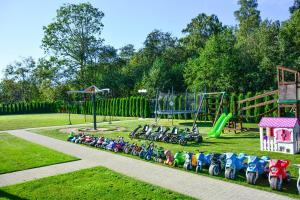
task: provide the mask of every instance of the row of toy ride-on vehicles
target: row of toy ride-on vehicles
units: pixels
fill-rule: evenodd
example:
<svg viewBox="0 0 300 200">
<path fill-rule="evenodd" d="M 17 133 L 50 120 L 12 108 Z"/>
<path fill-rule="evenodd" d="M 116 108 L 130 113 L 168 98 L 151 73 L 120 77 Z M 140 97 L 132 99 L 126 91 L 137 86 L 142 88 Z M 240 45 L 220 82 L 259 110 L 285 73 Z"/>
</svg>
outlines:
<svg viewBox="0 0 300 200">
<path fill-rule="evenodd" d="M 142 125 L 138 125 L 138 127 L 133 130 L 129 133 L 129 137 L 131 138 L 155 141 L 157 141 L 176 144 L 185 145 L 187 144 L 187 142 L 193 141 L 199 144 L 203 141 L 203 139 L 198 130 L 197 126 L 194 126 L 191 131 L 188 127 L 183 130 L 179 130 L 178 128 L 174 127 L 171 129 L 168 127 L 158 126 L 155 130 L 155 126 L 145 125 L 142 129 Z"/>
<path fill-rule="evenodd" d="M 157 147 L 152 141 L 148 144 L 143 143 L 139 146 L 136 142 L 131 144 L 127 142 L 121 136 L 117 140 L 101 137 L 96 137 L 80 133 L 77 135 L 70 133 L 67 140 L 74 143 L 83 144 L 117 152 L 122 152 L 136 156 L 146 160 L 151 160 L 175 167 L 182 167 L 186 170 L 194 170 L 197 172 L 201 172 L 204 168 L 208 168 L 209 175 L 218 176 L 224 172 L 225 179 L 235 179 L 238 173 L 245 174 L 247 183 L 255 185 L 259 177 L 267 177 L 271 188 L 277 190 L 281 190 L 283 182 L 290 182 L 291 178 L 289 171 L 286 170 L 290 162 L 286 160 L 279 160 L 271 159 L 266 156 L 261 157 L 255 156 L 248 156 L 243 153 L 238 154 L 232 153 L 218 153 L 206 154 L 198 151 L 197 153 L 177 151 L 174 155 L 170 150 L 166 150 L 162 147 Z"/>
<path fill-rule="evenodd" d="M 183 168 L 187 170 L 191 170 L 195 169 L 196 173 L 202 171 L 203 167 L 207 167 L 210 175 L 214 176 L 218 176 L 224 171 L 225 178 L 230 179 L 235 179 L 238 173 L 245 174 L 247 183 L 255 185 L 259 177 L 267 177 L 271 188 L 275 190 L 281 190 L 284 181 L 289 183 L 291 179 L 290 172 L 286 170 L 289 164 L 289 160 L 282 160 L 270 159 L 269 157 L 265 156 L 260 157 L 256 156 L 248 156 L 242 152 L 238 155 L 234 153 L 219 153 L 205 154 L 201 152 L 194 154 L 190 152 L 177 152 L 174 157 L 174 166 L 183 166 Z M 300 180 L 298 180 L 298 187 L 300 186 L 299 184 Z"/>
</svg>

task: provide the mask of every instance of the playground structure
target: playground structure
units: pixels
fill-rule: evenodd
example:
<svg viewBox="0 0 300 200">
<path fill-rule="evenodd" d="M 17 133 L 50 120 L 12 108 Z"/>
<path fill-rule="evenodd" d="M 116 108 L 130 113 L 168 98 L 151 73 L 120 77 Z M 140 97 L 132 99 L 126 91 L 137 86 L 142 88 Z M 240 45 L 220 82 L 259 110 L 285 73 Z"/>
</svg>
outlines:
<svg viewBox="0 0 300 200">
<path fill-rule="evenodd" d="M 73 90 L 67 91 L 67 93 L 70 97 L 71 94 L 84 94 L 84 98 L 86 103 L 86 94 L 90 94 L 92 102 L 93 108 L 93 126 L 94 130 L 97 130 L 97 126 L 96 111 L 96 94 L 100 93 L 104 94 L 106 93 L 110 93 L 110 89 L 106 88 L 104 89 L 100 89 L 98 88 L 94 85 L 91 86 L 83 90 Z M 71 115 L 69 107 L 70 107 L 70 101 L 68 101 L 68 110 L 69 120 L 69 124 L 73 124 L 71 122 Z M 86 120 L 86 117 L 85 118 Z"/>
<path fill-rule="evenodd" d="M 206 122 L 209 115 L 212 119 L 214 126 L 222 111 L 222 106 L 225 92 L 220 92 L 204 93 L 206 92 L 198 93 L 189 93 L 186 91 L 184 95 L 175 95 L 173 90 L 173 88 L 171 92 L 165 93 L 157 91 L 155 102 L 154 115 L 155 113 L 155 122 L 157 126 L 158 122 L 162 115 L 167 115 L 168 119 L 172 119 L 172 124 L 173 126 L 174 115 L 183 114 L 185 119 L 187 114 L 191 114 L 194 119 L 193 123 L 193 127 L 195 126 L 197 121 L 199 117 L 203 117 Z M 182 107 L 176 110 L 176 104 Z M 185 98 L 176 98 L 181 96 Z"/>
</svg>

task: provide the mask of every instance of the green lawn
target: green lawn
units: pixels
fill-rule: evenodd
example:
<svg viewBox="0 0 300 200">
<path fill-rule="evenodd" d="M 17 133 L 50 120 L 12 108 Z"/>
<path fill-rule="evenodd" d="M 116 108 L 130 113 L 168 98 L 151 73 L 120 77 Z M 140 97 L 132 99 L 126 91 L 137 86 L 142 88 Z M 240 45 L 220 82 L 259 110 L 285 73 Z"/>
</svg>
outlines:
<svg viewBox="0 0 300 200">
<path fill-rule="evenodd" d="M 134 179 L 102 167 L 97 167 L 95 168 L 87 169 L 61 175 L 49 177 L 16 185 L 0 188 L 0 198 L 7 199 L 82 199 L 171 199 L 194 199 L 183 195 L 163 188 L 139 181 Z"/>
<path fill-rule="evenodd" d="M 166 149 L 170 149 L 174 153 L 177 151 L 188 151 L 195 152 L 198 150 L 206 152 L 204 153 L 213 152 L 233 152 L 238 153 L 243 152 L 249 155 L 256 155 L 260 156 L 267 155 L 272 158 L 281 159 L 288 159 L 292 163 L 300 163 L 300 154 L 294 155 L 270 152 L 263 152 L 259 150 L 259 136 L 258 132 L 244 132 L 246 133 L 234 134 L 222 134 L 222 137 L 217 139 L 213 138 L 208 138 L 204 135 L 204 141 L 201 145 L 197 145 L 192 143 L 186 146 L 180 146 L 180 145 L 157 142 L 157 146 L 161 146 Z M 131 140 L 127 137 L 130 130 L 137 126 L 137 124 L 153 123 L 153 120 L 146 120 L 142 122 L 138 121 L 124 122 L 114 123 L 110 125 L 106 124 L 102 126 L 107 128 L 118 127 L 124 127 L 127 129 L 123 132 L 96 134 L 97 135 L 102 135 L 105 137 L 116 138 L 119 136 L 124 136 L 125 139 L 130 142 L 144 142 L 137 140 Z M 290 165 L 289 169 L 292 175 L 292 183 L 288 187 L 284 186 L 283 191 L 278 193 L 287 195 L 293 197 L 299 197 L 296 188 L 296 180 L 298 176 L 298 168 Z M 260 180 L 257 185 L 253 186 L 247 184 L 245 180 L 245 174 L 240 174 L 237 179 L 232 182 L 264 190 L 271 191 L 268 184 L 268 181 L 263 179 Z M 60 133 L 58 130 L 35 130 L 37 133 L 52 137 L 63 140 L 66 140 L 67 136 L 68 135 Z M 177 120 L 173 123 L 178 127 L 183 128 L 188 125 L 190 125 L 191 121 L 183 121 Z M 211 127 L 200 127 L 200 132 L 207 132 Z M 160 122 L 161 124 L 170 125 L 170 121 L 166 120 L 161 120 Z M 248 127 L 254 128 L 257 125 L 253 124 L 247 124 Z M 201 174 L 208 175 L 208 170 L 203 170 L 205 171 Z M 222 177 L 213 177 L 226 180 Z M 133 157 L 137 159 L 139 157 Z"/>
<path fill-rule="evenodd" d="M 0 174 L 16 171 L 22 170 L 49 165 L 77 160 L 77 158 L 55 151 L 33 143 L 23 140 L 11 135 L 4 133 L 0 133 L 0 153 L 1 151 L 0 158 L 1 162 L 0 169 Z"/>
<path fill-rule="evenodd" d="M 56 113 L 54 114 L 33 114 L 11 115 L 5 115 L 0 116 L 0 131 L 3 130 L 10 130 L 26 128 L 32 128 L 37 127 L 50 126 L 67 125 L 69 124 L 68 115 L 69 114 Z M 83 115 L 72 114 L 71 116 L 71 120 L 72 124 L 84 124 L 85 122 L 85 116 Z M 101 122 L 104 120 L 109 120 L 109 117 L 97 116 L 97 122 Z M 86 123 L 91 123 L 92 121 L 92 116 L 87 114 L 86 119 Z M 134 118 L 114 117 L 111 119 L 114 120 L 132 119 Z"/>
</svg>

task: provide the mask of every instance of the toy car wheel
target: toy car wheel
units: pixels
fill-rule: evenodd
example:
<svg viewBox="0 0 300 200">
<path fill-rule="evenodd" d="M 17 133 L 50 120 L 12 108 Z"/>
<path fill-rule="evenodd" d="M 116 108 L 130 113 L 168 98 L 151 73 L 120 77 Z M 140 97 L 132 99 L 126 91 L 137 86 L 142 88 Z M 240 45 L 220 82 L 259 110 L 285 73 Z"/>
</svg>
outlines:
<svg viewBox="0 0 300 200">
<path fill-rule="evenodd" d="M 225 171 L 225 178 L 234 180 L 235 178 L 235 174 L 233 169 L 229 168 L 228 167 Z"/>
<path fill-rule="evenodd" d="M 178 164 L 175 160 L 174 165 L 174 167 L 178 167 Z"/>
<path fill-rule="evenodd" d="M 112 150 L 116 153 L 118 152 L 118 148 L 116 147 Z"/>
<path fill-rule="evenodd" d="M 281 186 L 282 186 L 280 179 L 277 177 L 270 177 L 270 187 L 274 190 L 281 190 Z"/>
<path fill-rule="evenodd" d="M 196 173 L 198 173 L 202 171 L 202 167 L 198 166 L 196 168 Z"/>
<path fill-rule="evenodd" d="M 256 183 L 256 178 L 257 180 L 256 175 L 256 173 L 254 172 L 248 172 L 246 176 L 247 180 L 247 183 L 250 184 L 255 185 Z"/>
<path fill-rule="evenodd" d="M 203 142 L 203 140 L 202 136 L 197 137 L 197 140 L 196 141 L 198 144 Z"/>
<path fill-rule="evenodd" d="M 209 168 L 209 174 L 213 176 L 218 176 L 220 174 L 220 170 L 219 166 L 215 165 L 211 165 Z"/>
<path fill-rule="evenodd" d="M 289 183 L 291 182 L 291 176 L 289 171 L 287 171 L 286 174 L 286 182 Z"/>
</svg>

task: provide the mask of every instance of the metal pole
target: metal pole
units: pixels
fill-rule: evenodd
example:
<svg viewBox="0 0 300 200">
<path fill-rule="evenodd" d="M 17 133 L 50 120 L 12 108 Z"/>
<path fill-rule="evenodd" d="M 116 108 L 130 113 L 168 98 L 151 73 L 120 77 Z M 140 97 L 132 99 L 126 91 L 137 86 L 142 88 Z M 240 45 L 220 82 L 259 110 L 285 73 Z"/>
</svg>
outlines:
<svg viewBox="0 0 300 200">
<path fill-rule="evenodd" d="M 96 119 L 96 102 L 95 98 L 96 100 L 95 96 L 96 97 L 95 93 L 92 93 L 92 97 L 93 109 L 93 120 L 94 130 L 97 130 L 97 125 L 96 122 L 97 124 Z"/>
</svg>

